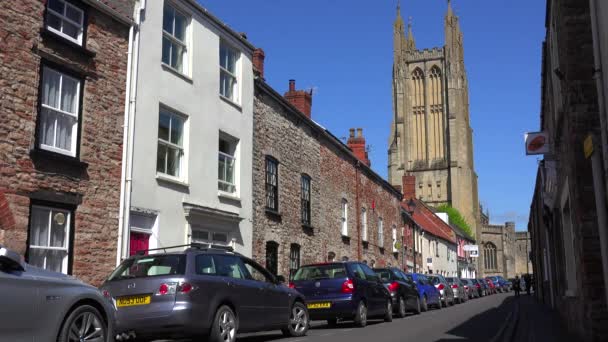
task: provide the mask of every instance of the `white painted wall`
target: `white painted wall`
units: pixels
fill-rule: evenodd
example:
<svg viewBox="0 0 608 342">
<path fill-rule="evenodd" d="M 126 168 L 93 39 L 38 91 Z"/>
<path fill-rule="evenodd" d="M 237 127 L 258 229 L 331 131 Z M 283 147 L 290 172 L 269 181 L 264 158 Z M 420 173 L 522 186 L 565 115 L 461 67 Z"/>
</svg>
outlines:
<svg viewBox="0 0 608 342">
<path fill-rule="evenodd" d="M 228 233 L 230 239 L 234 239 L 236 250 L 247 255 L 251 255 L 252 224 L 252 172 L 253 88 L 252 49 L 222 29 L 185 0 L 171 1 L 191 18 L 188 29 L 189 67 L 188 75 L 182 75 L 161 65 L 162 52 L 163 0 L 147 1 L 144 20 L 141 25 L 136 104 L 133 167 L 133 185 L 131 207 L 158 213 L 156 235 L 152 237 L 151 245 L 168 246 L 189 243 L 192 226 L 196 225 L 215 231 Z M 159 109 L 161 105 L 187 116 L 185 140 L 186 176 L 181 183 L 164 180 L 156 173 Z M 218 190 L 218 143 L 220 130 L 239 140 L 237 156 L 237 193 L 233 199 L 220 196 Z M 240 102 L 235 105 L 221 98 L 219 94 L 220 69 L 219 64 L 220 38 L 225 40 L 241 52 L 239 71 Z M 183 203 L 188 203 L 212 212 L 232 213 L 238 215 L 240 223 L 227 223 L 219 217 L 215 218 L 206 214 L 187 220 Z"/>
<path fill-rule="evenodd" d="M 421 249 L 423 261 L 423 268 L 425 273 L 441 274 L 445 276 L 457 276 L 457 255 L 456 246 L 425 232 L 420 238 Z M 427 258 L 432 258 L 432 265 L 428 267 L 427 262 Z M 437 256 L 436 243 L 438 246 L 439 252 L 439 256 Z"/>
</svg>

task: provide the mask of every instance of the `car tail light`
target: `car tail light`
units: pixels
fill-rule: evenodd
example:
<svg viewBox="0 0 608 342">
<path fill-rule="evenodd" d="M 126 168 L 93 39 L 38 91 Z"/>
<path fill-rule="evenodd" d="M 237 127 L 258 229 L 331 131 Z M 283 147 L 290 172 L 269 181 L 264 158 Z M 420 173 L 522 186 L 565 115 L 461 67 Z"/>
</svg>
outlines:
<svg viewBox="0 0 608 342">
<path fill-rule="evenodd" d="M 476 287 L 479 288 L 481 287 L 480 284 L 476 284 Z"/>
<path fill-rule="evenodd" d="M 464 288 L 466 290 L 470 289 L 469 288 L 469 286 L 465 285 Z"/>
<path fill-rule="evenodd" d="M 439 290 L 443 290 L 445 286 L 443 284 L 439 284 L 438 287 Z"/>
<path fill-rule="evenodd" d="M 392 292 L 398 291 L 397 290 L 399 287 L 399 283 L 395 282 L 392 282 L 390 285 L 389 283 L 388 290 Z"/>
<path fill-rule="evenodd" d="M 454 284 L 451 286 L 453 289 L 457 289 L 458 287 L 458 285 Z"/>
<path fill-rule="evenodd" d="M 177 287 L 177 283 L 172 282 L 170 283 L 164 283 L 160 285 L 156 295 L 171 295 L 176 293 Z"/>
<path fill-rule="evenodd" d="M 295 288 L 295 284 L 293 282 L 289 282 L 288 287 L 294 289 Z"/>
<path fill-rule="evenodd" d="M 341 293 L 353 293 L 354 291 L 354 284 L 352 280 L 351 279 L 347 279 L 342 285 Z"/>
<path fill-rule="evenodd" d="M 193 290 L 193 286 L 189 283 L 185 282 L 181 284 L 180 284 L 177 289 L 178 292 L 186 294 L 192 291 Z"/>
</svg>

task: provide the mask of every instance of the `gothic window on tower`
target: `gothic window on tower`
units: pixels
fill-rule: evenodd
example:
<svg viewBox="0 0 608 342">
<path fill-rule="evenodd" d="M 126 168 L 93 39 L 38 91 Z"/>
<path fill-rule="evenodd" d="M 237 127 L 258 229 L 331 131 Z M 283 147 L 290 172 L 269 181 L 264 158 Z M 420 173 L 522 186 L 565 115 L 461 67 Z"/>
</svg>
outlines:
<svg viewBox="0 0 608 342">
<path fill-rule="evenodd" d="M 426 136 L 427 132 L 425 110 L 425 84 L 424 73 L 420 68 L 416 68 L 412 74 L 412 85 L 411 89 L 412 107 L 412 114 L 411 135 L 414 139 L 412 146 L 411 156 L 414 161 L 414 168 L 419 167 L 425 167 L 424 162 L 427 159 L 426 154 L 427 153 Z"/>
<path fill-rule="evenodd" d="M 444 128 L 443 101 L 443 92 L 441 72 L 438 66 L 433 66 L 430 71 L 428 84 L 429 92 L 430 111 L 429 116 L 430 123 L 429 124 L 429 156 L 435 163 L 445 159 L 444 146 Z"/>
</svg>

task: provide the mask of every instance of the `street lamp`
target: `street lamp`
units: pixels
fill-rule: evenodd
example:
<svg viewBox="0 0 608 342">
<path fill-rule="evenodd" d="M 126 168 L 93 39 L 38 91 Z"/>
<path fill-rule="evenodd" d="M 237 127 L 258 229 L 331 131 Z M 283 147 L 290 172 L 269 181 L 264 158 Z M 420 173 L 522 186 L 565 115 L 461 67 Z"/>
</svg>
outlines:
<svg viewBox="0 0 608 342">
<path fill-rule="evenodd" d="M 416 225 L 413 219 L 414 211 L 415 213 L 416 204 L 412 197 L 410 199 L 407 204 L 408 208 L 407 210 L 410 217 L 412 227 L 413 245 L 413 271 L 415 274 L 416 270 L 416 232 L 415 225 Z"/>
</svg>

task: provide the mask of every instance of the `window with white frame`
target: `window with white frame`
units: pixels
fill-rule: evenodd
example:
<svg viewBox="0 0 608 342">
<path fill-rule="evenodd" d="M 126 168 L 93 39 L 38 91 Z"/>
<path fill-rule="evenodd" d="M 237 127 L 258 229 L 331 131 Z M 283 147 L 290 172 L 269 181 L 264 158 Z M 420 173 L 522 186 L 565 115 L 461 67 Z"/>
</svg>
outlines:
<svg viewBox="0 0 608 342">
<path fill-rule="evenodd" d="M 81 85 L 81 81 L 46 66 L 42 67 L 42 84 L 39 126 L 39 148 L 75 157 L 77 149 L 77 145 L 80 91 Z"/>
<path fill-rule="evenodd" d="M 61 0 L 48 0 L 47 5 L 46 28 L 50 31 L 79 45 L 83 45 L 84 19 L 84 11 L 71 3 Z"/>
<path fill-rule="evenodd" d="M 378 220 L 378 244 L 380 248 L 384 248 L 384 241 L 383 224 L 383 220 L 384 219 L 380 218 Z"/>
<path fill-rule="evenodd" d="M 367 219 L 367 215 L 366 208 L 362 208 L 361 210 L 362 230 L 362 240 L 365 242 L 369 241 L 368 240 L 368 232 Z"/>
<path fill-rule="evenodd" d="M 238 80 L 238 76 L 240 52 L 224 41 L 220 41 L 220 94 L 226 98 L 236 103 L 239 103 Z"/>
<path fill-rule="evenodd" d="M 45 206 L 33 205 L 31 209 L 29 239 L 28 258 L 28 262 L 33 265 L 45 269 L 68 274 L 68 259 L 70 251 L 70 226 L 72 217 L 72 213 L 68 210 L 61 209 Z"/>
<path fill-rule="evenodd" d="M 229 237 L 227 233 L 223 232 L 212 231 L 193 227 L 192 231 L 191 240 L 192 244 L 193 243 L 214 244 L 219 245 L 229 245 Z"/>
<path fill-rule="evenodd" d="M 393 225 L 392 230 L 392 251 L 393 253 L 398 252 L 398 250 L 396 246 L 397 242 L 397 230 L 396 226 Z"/>
<path fill-rule="evenodd" d="M 170 4 L 165 1 L 163 15 L 163 29 L 162 52 L 162 62 L 183 74 L 188 74 L 188 53 L 187 34 L 189 18 Z"/>
<path fill-rule="evenodd" d="M 236 153 L 238 144 L 237 140 L 224 134 L 220 133 L 218 157 L 218 188 L 220 191 L 232 194 L 236 193 L 236 160 L 237 162 Z"/>
<path fill-rule="evenodd" d="M 346 199 L 342 199 L 341 206 L 341 232 L 342 236 L 348 236 L 348 203 Z"/>
<path fill-rule="evenodd" d="M 185 119 L 181 116 L 172 112 L 162 107 L 159 112 L 158 139 L 157 162 L 157 172 L 177 178 L 183 178 L 184 174 L 183 168 L 184 164 L 184 127 Z"/>
</svg>

